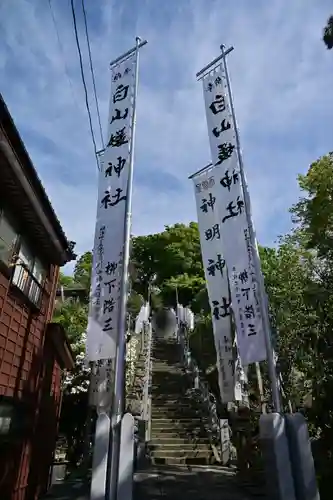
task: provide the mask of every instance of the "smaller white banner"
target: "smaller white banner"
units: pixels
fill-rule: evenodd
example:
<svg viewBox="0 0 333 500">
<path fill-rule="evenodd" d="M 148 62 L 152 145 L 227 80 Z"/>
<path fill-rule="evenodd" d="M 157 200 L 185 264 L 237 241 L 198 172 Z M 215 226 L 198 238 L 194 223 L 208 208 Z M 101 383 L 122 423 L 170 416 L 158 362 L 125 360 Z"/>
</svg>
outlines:
<svg viewBox="0 0 333 500">
<path fill-rule="evenodd" d="M 112 400 L 113 374 L 114 372 L 113 361 L 109 359 L 107 360 L 101 360 L 95 363 L 94 367 L 92 369 L 90 377 L 89 398 L 89 404 L 103 410 L 107 411 L 111 408 Z"/>
<path fill-rule="evenodd" d="M 229 289 L 226 263 L 222 253 L 221 232 L 221 227 L 215 191 L 215 185 L 218 180 L 214 169 L 193 178 L 199 226 L 201 249 L 209 300 L 211 309 L 213 330 L 217 359 L 217 366 L 221 398 L 224 403 L 235 401 L 234 360 Z"/>
<path fill-rule="evenodd" d="M 242 363 L 246 365 L 266 359 L 266 348 L 261 314 L 257 289 L 257 279 L 254 267 L 253 252 L 257 250 L 251 247 L 248 222 L 245 207 L 244 190 L 241 182 L 240 165 L 236 145 L 236 139 L 227 92 L 224 71 L 220 68 L 206 76 L 203 80 L 203 87 L 212 160 L 214 166 L 215 178 L 214 190 L 210 194 L 216 202 L 219 217 L 215 224 L 219 229 L 224 256 L 228 269 L 232 303 L 237 333 L 237 343 Z"/>
<path fill-rule="evenodd" d="M 177 307 L 177 316 L 179 324 L 180 322 L 184 322 L 184 309 L 182 305 L 180 304 L 178 304 Z"/>
<path fill-rule="evenodd" d="M 187 326 L 188 329 L 192 331 L 194 328 L 194 315 L 190 308 L 186 307 L 185 310 L 185 322 Z"/>
<path fill-rule="evenodd" d="M 148 322 L 149 316 L 149 304 L 147 303 L 143 305 L 142 305 L 139 313 L 136 320 L 135 329 L 135 333 L 137 334 L 141 332 L 143 328 L 145 322 Z"/>
</svg>

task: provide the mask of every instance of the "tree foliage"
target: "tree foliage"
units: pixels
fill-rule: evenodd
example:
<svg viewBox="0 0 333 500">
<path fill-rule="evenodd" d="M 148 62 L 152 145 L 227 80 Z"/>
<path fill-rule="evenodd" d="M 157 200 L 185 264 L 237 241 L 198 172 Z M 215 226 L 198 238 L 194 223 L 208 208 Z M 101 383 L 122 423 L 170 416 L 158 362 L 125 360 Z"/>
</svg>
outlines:
<svg viewBox="0 0 333 500">
<path fill-rule="evenodd" d="M 166 305 L 174 305 L 176 297 L 176 285 L 180 294 L 184 294 L 184 301 L 189 302 L 197 290 L 197 285 L 193 282 L 194 289 L 191 293 L 191 280 L 200 278 L 204 277 L 201 258 L 198 224 L 193 222 L 188 225 L 176 224 L 172 226 L 167 226 L 163 232 L 147 236 L 133 237 L 131 259 L 134 270 L 133 287 L 137 292 L 147 297 L 149 285 L 153 280 L 155 286 L 160 288 L 161 295 Z"/>
<path fill-rule="evenodd" d="M 324 29 L 323 36 L 323 40 L 328 50 L 333 48 L 333 16 L 330 16 L 330 17 L 327 22 L 327 24 Z"/>
<path fill-rule="evenodd" d="M 329 498 L 330 492 L 330 476 L 333 463 L 332 453 L 333 449 L 333 334 L 333 248 L 332 244 L 333 228 L 333 218 L 331 214 L 333 187 L 333 154 L 329 153 L 312 164 L 306 175 L 299 177 L 299 183 L 304 195 L 292 209 L 292 213 L 298 223 L 303 236 L 303 243 L 309 254 L 308 260 L 312 266 L 312 273 L 306 285 L 304 292 L 304 300 L 310 312 L 310 319 L 304 319 L 307 325 L 304 340 L 303 368 L 307 380 L 311 381 L 311 389 L 313 402 L 309 417 L 313 432 L 317 437 L 317 448 L 321 452 L 316 456 L 320 458 L 320 471 L 322 491 L 321 498 Z"/>
</svg>

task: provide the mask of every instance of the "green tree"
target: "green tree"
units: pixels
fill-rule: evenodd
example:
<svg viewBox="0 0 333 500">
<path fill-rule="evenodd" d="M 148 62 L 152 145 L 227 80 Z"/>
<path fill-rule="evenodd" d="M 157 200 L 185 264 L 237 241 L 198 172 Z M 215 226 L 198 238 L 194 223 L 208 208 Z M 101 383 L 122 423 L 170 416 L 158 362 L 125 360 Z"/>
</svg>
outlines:
<svg viewBox="0 0 333 500">
<path fill-rule="evenodd" d="M 91 280 L 92 260 L 92 252 L 86 252 L 77 260 L 74 271 L 74 282 L 84 287 L 89 293 Z"/>
<path fill-rule="evenodd" d="M 149 283 L 153 280 L 155 285 L 160 288 L 161 294 L 167 305 L 174 305 L 176 294 L 176 285 L 179 284 L 179 298 L 189 303 L 197 292 L 199 284 L 192 279 L 198 280 L 202 282 L 204 277 L 201 256 L 198 224 L 193 222 L 188 225 L 176 224 L 172 226 L 167 226 L 163 232 L 147 236 L 134 237 L 132 241 L 132 248 L 131 257 L 135 273 L 133 281 L 133 288 L 146 297 L 148 292 Z M 191 279 L 193 287 L 192 293 L 190 283 Z"/>
<path fill-rule="evenodd" d="M 178 298 L 178 302 L 185 306 L 192 305 L 193 300 L 205 284 L 205 280 L 202 276 L 194 275 L 182 274 L 180 275 L 174 276 L 166 280 L 161 286 L 161 297 L 165 306 L 175 307 L 177 296 Z"/>
<path fill-rule="evenodd" d="M 312 315 L 312 321 L 308 322 L 304 338 L 303 369 L 306 374 L 306 378 L 311 381 L 313 402 L 309 417 L 310 423 L 317 434 L 316 455 L 321 487 L 321 498 L 331 498 L 331 472 L 333 464 L 333 346 L 332 338 L 333 324 L 333 247 L 332 243 L 333 229 L 333 218 L 331 212 L 333 196 L 333 153 L 329 153 L 312 164 L 305 176 L 299 176 L 299 183 L 304 195 L 292 209 L 293 216 L 300 228 L 305 248 L 310 252 L 313 269 L 313 275 L 304 294 L 304 299 Z"/>
<path fill-rule="evenodd" d="M 309 329 L 314 319 L 314 315 L 311 305 L 307 303 L 306 297 L 313 275 L 313 264 L 311 254 L 303 245 L 301 235 L 297 231 L 294 234 L 284 237 L 276 248 L 260 247 L 261 262 L 265 281 L 265 286 L 268 298 L 271 326 L 274 346 L 279 356 L 279 368 L 283 377 L 284 387 L 287 397 L 299 405 L 307 390 L 300 391 L 295 379 L 295 366 L 299 371 L 306 369 L 305 362 L 308 355 L 308 346 L 306 341 Z"/>
<path fill-rule="evenodd" d="M 67 458 L 74 467 L 81 457 L 83 450 L 82 446 L 84 439 L 84 432 L 88 406 L 88 400 L 89 370 L 84 361 L 85 351 L 85 334 L 87 325 L 88 307 L 87 303 L 83 303 L 78 300 L 68 299 L 57 304 L 54 314 L 53 321 L 61 324 L 64 328 L 70 342 L 75 361 L 74 369 L 70 372 L 66 373 L 63 382 L 63 391 L 62 408 L 59 426 L 59 433 L 66 438 L 67 444 Z"/>
<path fill-rule="evenodd" d="M 71 276 L 66 275 L 61 272 L 60 273 L 59 275 L 58 286 L 62 286 L 65 288 L 67 288 L 73 285 L 74 281 L 74 278 Z"/>
<path fill-rule="evenodd" d="M 72 346 L 78 342 L 79 342 L 83 334 L 85 333 L 87 324 L 88 308 L 87 304 L 81 302 L 77 300 L 68 299 L 68 300 L 59 303 L 55 309 L 53 321 L 59 323 L 63 326 L 65 330 L 69 340 Z"/>
<path fill-rule="evenodd" d="M 327 22 L 327 24 L 324 29 L 323 36 L 323 40 L 325 44 L 328 49 L 332 49 L 333 47 L 333 16 L 330 16 L 330 17 Z"/>
<path fill-rule="evenodd" d="M 304 241 L 308 248 L 312 248 L 318 252 L 319 257 L 332 259 L 333 249 L 333 216 L 332 212 L 333 192 L 333 152 L 331 152 L 315 162 L 311 164 L 307 174 L 298 177 L 300 187 L 305 194 L 291 210 L 294 217 L 294 222 L 298 224 L 303 232 Z"/>
</svg>

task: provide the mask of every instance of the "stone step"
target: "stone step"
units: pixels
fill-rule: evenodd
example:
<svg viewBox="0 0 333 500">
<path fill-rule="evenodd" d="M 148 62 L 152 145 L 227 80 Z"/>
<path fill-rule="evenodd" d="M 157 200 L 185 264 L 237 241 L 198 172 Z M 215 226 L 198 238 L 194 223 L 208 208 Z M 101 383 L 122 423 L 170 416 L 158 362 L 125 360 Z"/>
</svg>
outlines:
<svg viewBox="0 0 333 500">
<path fill-rule="evenodd" d="M 178 386 L 179 391 L 182 387 L 184 385 L 193 387 L 193 382 L 190 378 L 183 374 L 172 374 L 168 373 L 162 374 L 162 376 L 157 376 L 153 372 L 151 378 L 151 383 L 156 386 L 159 386 L 161 390 L 167 390 L 167 388 L 171 388 L 173 385 Z"/>
<path fill-rule="evenodd" d="M 158 353 L 152 353 L 151 358 L 153 368 L 154 367 L 166 366 L 167 367 L 172 368 L 176 367 L 177 368 L 184 368 L 184 364 L 182 360 L 181 360 L 179 356 L 172 359 L 167 355 L 163 354 L 159 355 Z"/>
<path fill-rule="evenodd" d="M 161 402 L 167 401 L 178 404 L 179 402 L 180 401 L 185 400 L 193 402 L 194 401 L 193 397 L 192 397 L 185 392 L 187 391 L 182 391 L 180 388 L 178 391 L 170 393 L 167 394 L 168 397 L 166 399 L 166 395 L 161 393 L 159 394 L 155 394 L 154 399 L 154 401 Z"/>
<path fill-rule="evenodd" d="M 170 423 L 170 424 L 174 425 L 185 424 L 189 423 L 194 424 L 206 423 L 209 419 L 206 417 L 185 418 L 175 419 L 171 417 L 163 417 L 161 418 L 156 418 L 152 420 L 152 424 L 156 425 L 157 424 L 161 424 L 161 425 Z"/>
<path fill-rule="evenodd" d="M 200 408 L 205 409 L 206 405 L 202 401 L 192 398 L 186 394 L 179 394 L 177 399 L 173 396 L 161 394 L 155 394 L 152 400 L 153 404 L 157 407 L 163 407 L 178 408 L 179 406 L 195 408 Z"/>
<path fill-rule="evenodd" d="M 167 443 L 169 444 L 159 442 L 155 441 L 151 441 L 148 445 L 148 449 L 152 452 L 164 450 L 167 453 L 179 453 L 184 454 L 198 452 L 211 452 L 211 448 L 210 448 L 209 444 L 200 442 L 196 443 L 183 442 L 173 443 Z"/>
<path fill-rule="evenodd" d="M 182 355 L 181 351 L 177 350 L 170 349 L 166 349 L 159 347 L 154 346 L 151 351 L 151 355 L 156 357 L 159 360 L 168 360 L 169 362 L 173 361 L 180 362 L 182 361 Z"/>
<path fill-rule="evenodd" d="M 170 413 L 152 413 L 152 422 L 161 421 L 159 420 L 164 419 L 169 422 L 171 422 L 175 426 L 177 421 L 181 424 L 187 423 L 185 424 L 188 425 L 188 422 L 192 426 L 197 426 L 204 418 L 206 423 L 208 420 L 208 416 L 202 416 L 197 413 L 176 413 L 178 414 Z"/>
<path fill-rule="evenodd" d="M 169 371 L 176 371 L 176 370 L 184 372 L 184 368 L 182 364 L 181 363 L 173 362 L 172 364 L 163 362 L 161 361 L 154 361 L 154 357 L 152 360 L 152 367 L 153 371 L 156 370 L 156 371 L 161 369 Z"/>
<path fill-rule="evenodd" d="M 164 384 L 166 383 L 183 380 L 186 379 L 190 380 L 188 376 L 184 373 L 179 370 L 179 371 L 174 370 L 174 371 L 159 369 L 161 370 L 155 370 L 153 369 L 151 374 L 153 382 L 157 381 Z"/>
<path fill-rule="evenodd" d="M 152 427 L 152 435 L 164 438 L 175 437 L 183 437 L 185 438 L 189 436 L 202 437 L 207 437 L 207 432 L 204 426 L 191 429 L 187 428 L 189 427 L 177 426 L 173 425 L 173 427 Z"/>
<path fill-rule="evenodd" d="M 167 435 L 174 434 L 180 437 L 204 437 L 208 435 L 207 431 L 204 427 L 196 426 L 191 426 L 187 425 L 183 426 L 182 425 L 174 426 L 173 427 L 170 425 L 162 427 L 162 426 L 151 426 L 151 435 L 152 439 L 156 437 L 160 437 L 162 435 Z"/>
<path fill-rule="evenodd" d="M 151 387 L 151 392 L 154 397 L 157 398 L 160 396 L 165 401 L 166 397 L 171 395 L 170 393 L 174 394 L 178 384 L 179 386 L 183 385 L 179 383 L 173 385 L 169 387 L 166 385 L 154 385 L 154 383 Z M 178 392 L 178 396 L 179 396 L 178 400 L 185 396 L 186 394 L 186 390 L 190 389 L 192 387 L 188 384 L 182 386 L 183 392 L 181 392 L 181 388 Z"/>
<path fill-rule="evenodd" d="M 152 400 L 152 404 L 157 407 L 163 408 L 163 407 L 176 409 L 180 407 L 187 407 L 189 408 L 198 407 L 197 403 L 191 398 L 185 395 L 180 395 L 180 397 L 176 399 L 172 398 L 172 399 L 163 395 L 162 397 L 155 396 Z"/>
<path fill-rule="evenodd" d="M 188 443 L 193 444 L 200 443 L 205 445 L 210 446 L 210 442 L 208 437 L 206 433 L 202 433 L 197 435 L 188 433 L 180 433 L 173 432 L 171 438 L 171 431 L 168 433 L 160 433 L 152 432 L 150 442 L 157 443 L 161 443 L 170 442 L 170 444 L 177 443 Z M 167 438 L 162 437 L 167 435 Z"/>
<path fill-rule="evenodd" d="M 204 428 L 191 429 L 181 428 L 155 428 L 151 430 L 151 439 L 171 439 L 175 438 L 188 440 L 209 439 L 207 432 Z"/>
<path fill-rule="evenodd" d="M 181 376 L 177 379 L 169 380 L 159 380 L 153 377 L 152 376 L 151 383 L 152 389 L 159 390 L 161 394 L 168 393 L 168 391 L 179 394 L 180 393 L 184 393 L 185 391 L 193 388 L 193 383 L 185 377 Z"/>
<path fill-rule="evenodd" d="M 149 450 L 150 454 L 156 457 L 169 457 L 180 458 L 185 457 L 192 458 L 200 456 L 205 456 L 203 457 L 209 456 L 213 453 L 210 447 L 203 445 L 203 447 L 196 449 L 192 447 L 185 448 L 177 447 L 167 449 L 162 447 L 155 448 Z"/>
<path fill-rule="evenodd" d="M 205 429 L 205 423 L 200 419 L 196 419 L 182 419 L 177 421 L 170 419 L 156 419 L 152 420 L 151 427 L 155 432 L 162 429 L 171 430 L 176 429 L 174 430 L 182 429 L 185 431 L 192 432 L 201 429 Z M 208 422 L 206 425 L 208 426 Z"/>
<path fill-rule="evenodd" d="M 162 405 L 157 405 L 153 403 L 151 409 L 157 419 L 159 413 L 161 418 L 167 418 L 172 417 L 173 414 L 181 417 L 187 413 L 189 414 L 189 417 L 195 417 L 199 418 L 203 417 L 208 418 L 209 414 L 208 410 L 200 408 L 189 406 L 184 406 L 180 405 L 176 409 L 174 406 Z"/>
<path fill-rule="evenodd" d="M 178 410 L 172 409 L 168 411 L 167 409 L 155 409 L 153 408 L 151 413 L 152 419 L 167 418 L 171 418 L 172 420 L 181 419 L 179 420 L 187 419 L 192 420 L 198 418 L 208 418 L 208 413 L 203 413 L 202 411 L 190 409 L 183 409 L 179 408 Z"/>
<path fill-rule="evenodd" d="M 209 439 L 206 434 L 200 437 L 193 436 L 189 435 L 180 436 L 175 433 L 171 433 L 171 435 L 165 434 L 154 435 L 149 444 L 158 445 L 158 444 L 165 445 L 174 445 L 172 444 L 183 446 L 181 445 L 186 443 L 190 444 L 195 445 L 196 443 L 209 445 L 210 443 Z"/>
<path fill-rule="evenodd" d="M 196 452 L 190 451 L 180 454 L 179 449 L 175 452 L 167 452 L 160 450 L 156 451 L 151 451 L 150 454 L 151 460 L 153 464 L 163 463 L 168 464 L 174 464 L 174 465 L 190 463 L 195 464 L 209 464 L 213 456 L 212 452 L 208 451 L 204 451 Z"/>
<path fill-rule="evenodd" d="M 175 366 L 171 368 L 171 367 L 166 364 L 162 364 L 164 365 L 155 366 L 153 364 L 152 368 L 152 372 L 155 376 L 156 375 L 160 373 L 164 375 L 167 374 L 181 374 L 181 375 L 185 374 L 184 370 L 180 367 Z"/>
<path fill-rule="evenodd" d="M 177 398 L 176 395 L 164 394 L 155 394 L 153 400 L 153 402 L 157 405 L 166 405 L 173 406 L 177 407 L 179 404 L 183 404 L 186 406 L 192 406 L 195 404 L 197 404 L 196 401 L 185 393 L 183 394 L 178 394 Z"/>
<path fill-rule="evenodd" d="M 152 412 L 157 414 L 160 413 L 160 414 L 167 413 L 169 414 L 173 412 L 176 414 L 189 412 L 190 415 L 194 414 L 198 414 L 199 417 L 203 415 L 207 416 L 208 414 L 208 409 L 195 407 L 196 406 L 184 405 L 180 404 L 176 407 L 172 405 L 157 405 L 153 403 L 152 404 Z"/>
</svg>

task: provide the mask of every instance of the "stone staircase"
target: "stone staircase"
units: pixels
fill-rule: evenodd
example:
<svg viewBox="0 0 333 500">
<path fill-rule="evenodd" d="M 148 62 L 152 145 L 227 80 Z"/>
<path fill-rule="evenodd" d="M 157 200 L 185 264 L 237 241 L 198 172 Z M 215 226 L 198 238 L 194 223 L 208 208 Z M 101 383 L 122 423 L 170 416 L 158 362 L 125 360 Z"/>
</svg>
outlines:
<svg viewBox="0 0 333 500">
<path fill-rule="evenodd" d="M 173 339 L 163 340 L 156 337 L 153 342 L 152 351 L 151 428 L 151 438 L 149 444 L 150 457 L 154 465 L 184 465 L 207 464 L 212 463 L 213 455 L 207 431 L 209 425 L 208 418 L 208 411 L 200 400 L 194 396 L 192 379 L 186 372 L 181 361 L 181 346 Z"/>
</svg>

